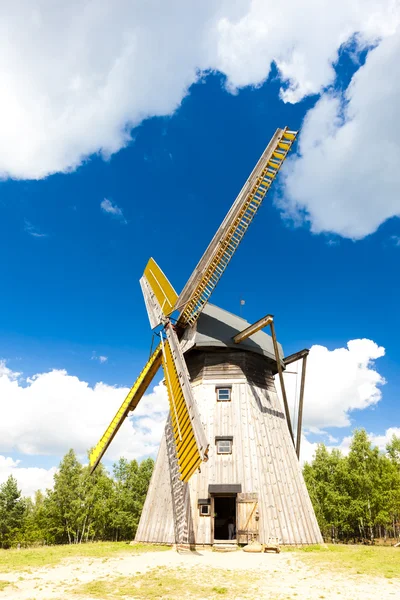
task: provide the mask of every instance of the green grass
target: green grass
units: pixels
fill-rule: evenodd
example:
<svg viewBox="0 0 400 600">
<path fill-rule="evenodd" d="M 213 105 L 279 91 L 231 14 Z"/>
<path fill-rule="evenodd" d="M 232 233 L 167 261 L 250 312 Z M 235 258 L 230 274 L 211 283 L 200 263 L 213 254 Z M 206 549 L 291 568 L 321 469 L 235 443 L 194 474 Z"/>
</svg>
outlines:
<svg viewBox="0 0 400 600">
<path fill-rule="evenodd" d="M 194 569 L 168 569 L 160 567 L 139 575 L 94 581 L 80 586 L 73 590 L 74 593 L 96 599 L 107 600 L 115 600 L 132 597 L 136 600 L 176 600 L 176 598 L 201 599 L 236 598 L 247 599 L 254 598 L 254 592 L 257 591 L 259 579 L 255 573 L 250 584 L 246 575 L 229 570 L 192 568 Z"/>
<path fill-rule="evenodd" d="M 0 580 L 0 592 L 2 592 L 7 586 L 11 585 L 11 582 L 2 580 Z"/>
<path fill-rule="evenodd" d="M 141 553 L 166 550 L 171 548 L 167 546 L 158 546 L 147 544 L 137 544 L 131 545 L 124 542 L 100 542 L 75 545 L 48 546 L 16 550 L 0 550 L 0 572 L 21 571 L 25 571 L 47 566 L 53 566 L 66 559 L 79 557 L 98 558 L 102 558 L 106 560 L 116 554 L 125 553 L 137 554 Z"/>
<path fill-rule="evenodd" d="M 362 575 L 381 576 L 388 578 L 400 578 L 400 548 L 378 546 L 344 545 L 334 545 L 330 544 L 325 547 L 321 546 L 310 546 L 294 550 L 303 561 L 310 565 L 325 567 L 330 569 L 335 568 L 342 571 L 350 571 L 354 573 Z"/>
</svg>

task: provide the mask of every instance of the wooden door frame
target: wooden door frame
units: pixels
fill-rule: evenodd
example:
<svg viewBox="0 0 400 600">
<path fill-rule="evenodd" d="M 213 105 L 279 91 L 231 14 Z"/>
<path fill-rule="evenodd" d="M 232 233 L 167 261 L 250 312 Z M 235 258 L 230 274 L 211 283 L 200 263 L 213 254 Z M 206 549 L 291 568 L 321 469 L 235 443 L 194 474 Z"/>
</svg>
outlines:
<svg viewBox="0 0 400 600">
<path fill-rule="evenodd" d="M 238 503 L 237 501 L 238 493 L 230 492 L 232 493 L 221 493 L 211 494 L 210 510 L 211 512 L 211 544 L 215 544 L 215 537 L 214 539 L 215 531 L 215 520 L 214 516 L 215 510 L 215 502 L 214 504 L 215 497 L 234 498 L 235 500 L 235 519 L 236 539 L 237 541 L 237 527 L 236 527 L 238 516 Z"/>
<path fill-rule="evenodd" d="M 211 498 L 211 509 L 210 507 L 211 513 L 211 544 L 214 544 L 214 533 L 215 529 L 214 520 L 214 511 L 215 513 L 214 504 L 214 495 L 212 495 Z"/>
</svg>

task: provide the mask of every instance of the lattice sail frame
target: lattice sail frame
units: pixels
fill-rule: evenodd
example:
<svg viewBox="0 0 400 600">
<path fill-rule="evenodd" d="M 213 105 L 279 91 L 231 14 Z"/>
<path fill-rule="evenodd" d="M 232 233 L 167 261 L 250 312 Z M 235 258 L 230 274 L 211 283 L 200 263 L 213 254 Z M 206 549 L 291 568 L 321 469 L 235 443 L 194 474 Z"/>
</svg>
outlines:
<svg viewBox="0 0 400 600">
<path fill-rule="evenodd" d="M 296 137 L 297 133 L 286 128 L 277 130 L 227 215 L 176 302 L 175 309 L 181 310 L 178 323 L 182 326 L 193 325 L 196 321 L 226 268 L 255 216 L 283 163 Z"/>
</svg>

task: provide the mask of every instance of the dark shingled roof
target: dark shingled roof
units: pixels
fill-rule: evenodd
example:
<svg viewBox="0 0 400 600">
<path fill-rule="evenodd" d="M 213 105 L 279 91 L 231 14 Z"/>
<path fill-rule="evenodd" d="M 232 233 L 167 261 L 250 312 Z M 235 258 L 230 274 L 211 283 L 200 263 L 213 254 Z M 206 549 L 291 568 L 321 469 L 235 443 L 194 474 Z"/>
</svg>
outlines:
<svg viewBox="0 0 400 600">
<path fill-rule="evenodd" d="M 265 356 L 270 359 L 275 360 L 272 337 L 263 331 L 259 331 L 239 344 L 235 344 L 232 338 L 238 333 L 247 328 L 250 324 L 245 320 L 214 305 L 207 303 L 202 312 L 194 328 L 190 328 L 186 329 L 183 339 L 183 350 L 186 351 L 194 347 L 198 348 L 205 347 L 224 347 L 233 348 L 237 350 L 248 350 Z M 281 345 L 278 343 L 279 352 L 282 360 L 284 355 Z"/>
</svg>

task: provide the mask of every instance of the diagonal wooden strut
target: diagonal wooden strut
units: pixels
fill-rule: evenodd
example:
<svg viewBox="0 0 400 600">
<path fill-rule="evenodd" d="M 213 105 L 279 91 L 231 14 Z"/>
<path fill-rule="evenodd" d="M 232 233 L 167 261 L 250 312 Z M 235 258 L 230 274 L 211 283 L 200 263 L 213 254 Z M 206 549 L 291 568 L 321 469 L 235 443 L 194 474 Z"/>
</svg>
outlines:
<svg viewBox="0 0 400 600">
<path fill-rule="evenodd" d="M 89 458 L 91 473 L 94 471 L 130 411 L 134 410 L 156 374 L 161 364 L 162 353 L 161 342 L 155 350 L 134 384 L 108 427 L 98 443 L 92 451 Z"/>
<path fill-rule="evenodd" d="M 286 418 L 288 427 L 293 443 L 295 445 L 287 398 L 283 375 L 281 360 L 279 354 L 279 350 L 275 330 L 273 315 L 268 314 L 256 322 L 237 334 L 232 338 L 235 343 L 239 343 L 256 333 L 265 327 L 270 326 L 275 358 L 280 382 Z M 296 354 L 296 358 L 291 360 L 292 357 L 288 357 L 288 359 L 284 361 L 285 365 L 298 359 Z M 302 381 L 303 385 L 302 389 L 304 393 L 304 382 Z"/>
<path fill-rule="evenodd" d="M 300 458 L 301 435 L 302 429 L 303 408 L 306 370 L 308 351 L 307 354 L 302 357 L 302 369 L 301 382 L 299 403 L 299 407 L 297 427 L 296 453 L 298 458 Z"/>
<path fill-rule="evenodd" d="M 175 309 L 182 309 L 178 322 L 180 326 L 193 325 L 196 321 L 245 234 L 282 165 L 298 133 L 286 129 L 278 129 L 261 157 L 252 173 L 224 220 L 184 288 L 175 305 Z"/>
<path fill-rule="evenodd" d="M 273 316 L 268 314 L 264 317 L 237 334 L 232 338 L 235 343 L 239 343 L 251 336 L 270 324 L 273 320 Z"/>
</svg>

